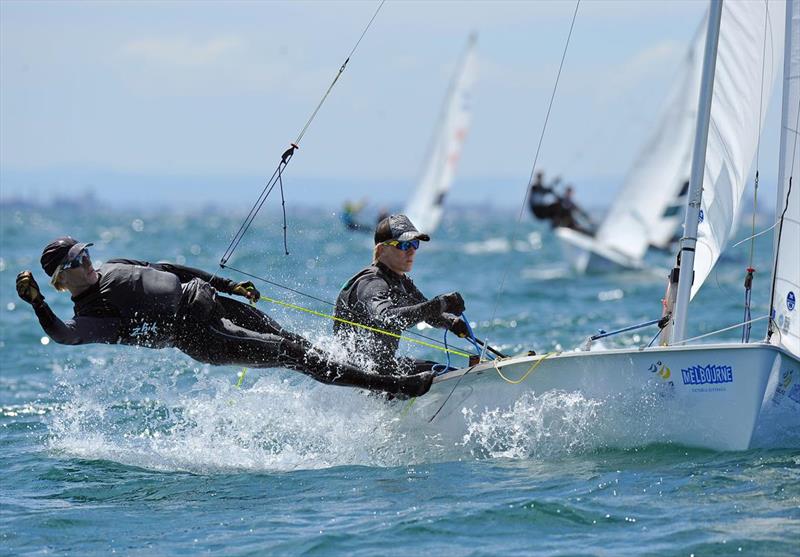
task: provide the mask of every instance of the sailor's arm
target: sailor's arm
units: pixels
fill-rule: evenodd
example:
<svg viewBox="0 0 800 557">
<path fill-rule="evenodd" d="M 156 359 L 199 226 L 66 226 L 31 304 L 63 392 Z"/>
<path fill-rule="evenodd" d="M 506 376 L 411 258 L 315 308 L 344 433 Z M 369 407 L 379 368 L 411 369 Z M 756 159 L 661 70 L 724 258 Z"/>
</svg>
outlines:
<svg viewBox="0 0 800 557">
<path fill-rule="evenodd" d="M 425 322 L 433 327 L 453 330 L 453 328 L 461 319 L 456 315 L 450 312 L 458 310 L 460 314 L 463 310 L 463 299 L 460 294 L 454 292 L 452 293 L 439 296 L 437 298 L 443 300 L 442 304 L 443 308 L 439 314 L 430 319 L 426 319 Z M 413 296 L 421 301 L 427 301 L 427 299 L 415 285 L 413 285 Z"/>
<path fill-rule="evenodd" d="M 32 306 L 43 329 L 54 341 L 60 344 L 73 345 L 94 342 L 114 342 L 119 328 L 119 323 L 117 319 L 107 318 L 88 318 L 76 317 L 65 323 L 55 314 L 46 302 L 32 273 L 26 270 L 18 274 L 16 281 L 16 289 L 20 298 Z"/>
<path fill-rule="evenodd" d="M 232 294 L 237 283 L 225 278 L 213 275 L 203 270 L 172 263 L 151 263 L 143 261 L 128 259 L 114 259 L 107 262 L 110 263 L 118 263 L 141 266 L 148 266 L 159 271 L 168 272 L 177 276 L 181 283 L 187 283 L 196 277 L 211 284 L 217 291 L 225 293 Z"/>
<path fill-rule="evenodd" d="M 118 341 L 119 320 L 115 318 L 104 318 L 76 317 L 65 322 L 60 319 L 52 310 L 47 303 L 42 300 L 39 304 L 32 305 L 41 326 L 47 335 L 58 344 L 71 345 L 76 345 L 92 343 L 101 343 L 112 344 Z"/>
<path fill-rule="evenodd" d="M 39 304 L 32 304 L 37 317 L 42 328 L 51 339 L 60 344 L 74 345 L 81 344 L 79 336 L 75 330 L 74 326 L 74 322 L 70 322 L 70 326 L 63 322 L 52 310 L 47 303 L 42 300 Z"/>
<path fill-rule="evenodd" d="M 436 298 L 411 305 L 399 307 L 395 306 L 394 302 L 391 298 L 389 286 L 382 280 L 374 279 L 359 284 L 358 299 L 363 301 L 370 316 L 377 321 L 403 329 L 423 321 L 435 320 L 442 312 L 442 303 L 440 299 Z"/>
</svg>

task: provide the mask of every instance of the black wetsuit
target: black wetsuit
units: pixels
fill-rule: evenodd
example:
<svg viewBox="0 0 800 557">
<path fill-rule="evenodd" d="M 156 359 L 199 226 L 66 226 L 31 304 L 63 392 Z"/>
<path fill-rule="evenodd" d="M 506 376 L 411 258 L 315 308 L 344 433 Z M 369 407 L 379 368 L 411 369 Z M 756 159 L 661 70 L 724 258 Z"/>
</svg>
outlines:
<svg viewBox="0 0 800 557">
<path fill-rule="evenodd" d="M 428 300 L 417 288 L 408 276 L 395 273 L 382 263 L 378 262 L 362 270 L 345 283 L 337 299 L 335 311 L 336 317 L 393 333 L 398 335 L 403 331 L 423 321 L 435 327 L 450 328 L 457 319 L 455 315 L 443 313 L 440 299 Z M 368 355 L 381 369 L 399 369 L 407 372 L 416 373 L 430 369 L 435 362 L 394 357 L 400 342 L 398 338 L 335 321 L 334 332 L 342 337 L 352 335 L 355 340 L 355 349 L 360 353 Z"/>
<path fill-rule="evenodd" d="M 545 186 L 538 181 L 530 185 L 528 201 L 530 210 L 536 218 L 543 220 L 553 220 L 558 214 L 560 205 L 558 197 L 552 188 Z"/>
<path fill-rule="evenodd" d="M 99 281 L 73 299 L 75 316 L 66 322 L 61 321 L 44 301 L 33 307 L 43 329 L 56 343 L 73 345 L 92 343 L 139 345 L 154 348 L 174 346 L 198 361 L 218 365 L 240 365 L 250 367 L 285 367 L 303 372 L 322 382 L 416 395 L 420 386 L 394 377 L 371 374 L 349 365 L 329 360 L 302 337 L 284 330 L 279 324 L 252 306 L 230 298 L 218 296 L 217 291 L 231 293 L 235 283 L 197 269 L 165 263 L 152 264 L 142 261 L 114 259 L 98 268 Z"/>
</svg>

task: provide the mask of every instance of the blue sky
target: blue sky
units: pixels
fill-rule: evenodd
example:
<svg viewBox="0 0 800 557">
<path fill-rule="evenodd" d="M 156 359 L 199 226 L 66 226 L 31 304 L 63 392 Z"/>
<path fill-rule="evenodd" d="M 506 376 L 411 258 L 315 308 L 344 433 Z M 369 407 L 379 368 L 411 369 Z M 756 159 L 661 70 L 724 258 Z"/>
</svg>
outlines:
<svg viewBox="0 0 800 557">
<path fill-rule="evenodd" d="M 295 138 L 379 3 L 375 2 L 24 2 L 0 1 L 0 193 L 4 197 L 46 197 L 93 187 L 102 199 L 121 202 L 251 203 L 288 143 Z M 480 74 L 474 95 L 473 125 L 465 145 L 452 201 L 519 205 L 523 197 L 574 5 L 570 2 L 387 2 L 306 136 L 286 176 L 294 200 L 337 205 L 345 198 L 367 196 L 376 204 L 399 202 L 414 185 L 451 74 L 470 30 L 478 31 Z M 581 6 L 538 166 L 575 183 L 579 196 L 591 205 L 603 204 L 610 197 L 659 114 L 659 105 L 706 8 L 705 1 L 584 1 Z M 762 185 L 775 177 L 778 112 L 771 107 L 762 146 Z"/>
</svg>

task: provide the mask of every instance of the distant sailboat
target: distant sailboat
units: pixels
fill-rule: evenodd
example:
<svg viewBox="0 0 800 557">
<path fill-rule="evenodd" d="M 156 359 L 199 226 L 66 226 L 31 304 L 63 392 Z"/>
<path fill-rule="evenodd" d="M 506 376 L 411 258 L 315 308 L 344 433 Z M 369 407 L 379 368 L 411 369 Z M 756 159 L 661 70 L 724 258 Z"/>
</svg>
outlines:
<svg viewBox="0 0 800 557">
<path fill-rule="evenodd" d="M 560 241 L 563 253 L 577 273 L 592 273 L 641 268 L 643 258 L 650 246 L 660 249 L 668 249 L 680 227 L 686 192 L 688 186 L 692 144 L 700 83 L 705 27 L 701 25 L 692 42 L 669 94 L 660 120 L 636 159 L 604 220 L 593 237 L 565 227 L 557 228 L 555 232 Z"/>
<path fill-rule="evenodd" d="M 477 36 L 473 34 L 469 37 L 466 49 L 452 80 L 434 136 L 422 177 L 403 212 L 407 215 L 421 232 L 432 233 L 438 226 L 442 217 L 444 200 L 452 184 L 464 141 L 468 131 L 471 117 L 471 91 L 477 75 L 477 61 L 475 51 Z"/>
<path fill-rule="evenodd" d="M 785 24 L 780 23 L 782 2 L 726 2 L 711 0 L 699 106 L 692 159 L 691 185 L 687 194 L 675 312 L 670 315 L 671 345 L 500 358 L 438 375 L 429 394 L 419 399 L 410 411 L 437 423 L 441 429 L 464 428 L 464 416 L 471 412 L 492 411 L 496 408 L 512 409 L 521 396 L 554 392 L 577 392 L 588 400 L 600 400 L 608 413 L 591 425 L 609 443 L 635 445 L 666 442 L 722 450 L 743 450 L 753 446 L 756 430 L 765 438 L 792 443 L 800 440 L 800 308 L 796 307 L 800 283 L 800 189 L 795 182 L 800 172 L 800 0 L 786 0 Z M 748 171 L 756 149 L 760 126 L 760 99 L 768 97 L 779 68 L 781 43 L 784 47 L 783 105 L 770 316 L 766 341 L 688 345 L 685 332 L 690 299 L 703 284 L 728 240 L 740 206 Z"/>
</svg>

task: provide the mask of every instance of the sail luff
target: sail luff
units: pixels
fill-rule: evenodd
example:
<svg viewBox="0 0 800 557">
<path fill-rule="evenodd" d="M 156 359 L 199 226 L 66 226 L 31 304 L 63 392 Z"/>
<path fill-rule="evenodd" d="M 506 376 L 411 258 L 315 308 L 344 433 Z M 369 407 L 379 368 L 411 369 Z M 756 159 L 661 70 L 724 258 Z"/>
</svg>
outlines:
<svg viewBox="0 0 800 557">
<path fill-rule="evenodd" d="M 800 168 L 800 1 L 787 0 L 785 36 L 782 108 L 776 215 L 781 221 L 775 232 L 773 260 L 774 275 L 771 297 L 771 318 L 769 340 L 800 356 L 800 310 L 797 306 L 797 299 L 800 294 L 800 251 L 798 247 L 800 240 Z"/>
<path fill-rule="evenodd" d="M 766 1 L 755 2 L 726 2 L 723 9 L 705 169 L 701 211 L 698 216 L 697 244 L 694 260 L 694 279 L 691 290 L 692 298 L 705 281 L 734 231 L 749 173 L 760 139 L 760 134 L 766 115 L 765 107 L 780 69 L 784 31 L 782 2 Z"/>
</svg>

